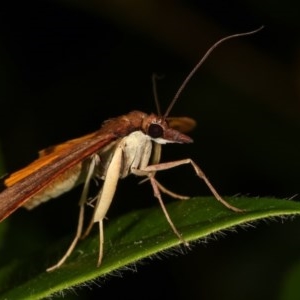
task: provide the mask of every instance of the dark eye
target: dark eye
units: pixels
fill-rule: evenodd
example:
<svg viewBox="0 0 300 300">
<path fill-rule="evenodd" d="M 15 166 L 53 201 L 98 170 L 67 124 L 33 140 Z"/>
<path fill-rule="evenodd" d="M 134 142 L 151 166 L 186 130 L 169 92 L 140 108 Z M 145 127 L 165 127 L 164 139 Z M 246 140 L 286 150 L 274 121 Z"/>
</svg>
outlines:
<svg viewBox="0 0 300 300">
<path fill-rule="evenodd" d="M 148 135 L 153 138 L 158 138 L 162 136 L 163 134 L 163 129 L 161 125 L 157 124 L 151 124 L 148 129 Z"/>
</svg>

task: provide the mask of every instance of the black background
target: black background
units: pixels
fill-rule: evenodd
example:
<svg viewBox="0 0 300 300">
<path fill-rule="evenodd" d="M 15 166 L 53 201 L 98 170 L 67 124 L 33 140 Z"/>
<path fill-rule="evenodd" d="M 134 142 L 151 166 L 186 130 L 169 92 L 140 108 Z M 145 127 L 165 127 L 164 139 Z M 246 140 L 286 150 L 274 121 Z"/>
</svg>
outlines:
<svg viewBox="0 0 300 300">
<path fill-rule="evenodd" d="M 152 90 L 151 77 L 153 71 L 166 76 L 159 83 L 159 95 L 163 109 L 167 107 L 183 79 L 205 51 L 217 40 L 225 35 L 254 30 L 264 24 L 265 29 L 254 35 L 227 42 L 216 50 L 190 82 L 172 111 L 172 115 L 187 115 L 197 120 L 198 128 L 190 134 L 196 142 L 192 145 L 167 145 L 164 150 L 163 161 L 191 157 L 199 164 L 223 195 L 273 196 L 283 198 L 293 197 L 299 193 L 300 144 L 299 139 L 299 32 L 300 8 L 297 1 L 193 1 L 87 1 L 80 3 L 65 1 L 31 1 L 0 4 L 0 134 L 3 159 L 3 172 L 16 170 L 36 158 L 37 151 L 51 145 L 97 130 L 103 120 L 137 109 L 146 112 L 155 112 Z M 286 275 L 299 260 L 300 241 L 297 233 L 300 220 L 294 219 L 283 224 L 273 222 L 256 224 L 256 229 L 241 230 L 199 246 L 187 255 L 146 262 L 136 268 L 137 272 L 123 272 L 122 278 L 113 276 L 100 281 L 100 287 L 82 288 L 66 295 L 65 299 L 91 299 L 120 296 L 132 299 L 160 297 L 195 299 L 279 299 Z M 46 204 L 31 213 L 30 223 L 42 227 L 54 222 L 47 231 L 52 237 L 72 231 L 76 220 L 76 204 L 80 191 L 76 190 L 60 199 Z M 149 187 L 137 185 L 138 180 L 133 177 L 122 181 L 109 215 L 114 217 L 132 209 L 156 205 Z M 160 176 L 167 186 L 176 187 L 176 191 L 196 195 L 209 195 L 207 189 L 195 179 L 193 171 L 189 167 L 166 172 Z M 29 218 L 29 213 L 20 210 L 12 220 Z"/>
</svg>

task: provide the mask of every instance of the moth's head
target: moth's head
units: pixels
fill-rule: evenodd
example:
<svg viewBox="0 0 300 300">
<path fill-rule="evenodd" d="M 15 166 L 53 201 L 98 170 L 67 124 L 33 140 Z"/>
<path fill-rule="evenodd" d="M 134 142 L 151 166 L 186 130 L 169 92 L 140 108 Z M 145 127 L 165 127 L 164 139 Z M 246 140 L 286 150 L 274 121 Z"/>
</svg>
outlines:
<svg viewBox="0 0 300 300">
<path fill-rule="evenodd" d="M 261 30 L 263 26 L 255 30 L 248 32 L 230 35 L 225 37 L 221 39 L 211 46 L 190 72 L 184 80 L 178 89 L 168 107 L 166 111 L 162 116 L 161 112 L 160 107 L 157 95 L 156 84 L 156 79 L 158 78 L 155 74 L 152 76 L 154 96 L 158 114 L 158 116 L 153 114 L 148 116 L 145 120 L 143 127 L 144 132 L 154 141 L 161 144 L 170 143 L 191 143 L 192 139 L 183 133 L 191 130 L 196 124 L 195 120 L 188 118 L 170 118 L 169 115 L 174 105 L 177 101 L 182 92 L 187 84 L 213 51 L 216 48 L 222 43 L 230 39 L 253 34 Z"/>
<path fill-rule="evenodd" d="M 166 119 L 163 117 L 159 116 L 152 114 L 148 116 L 143 120 L 142 128 L 145 133 L 155 142 L 160 144 L 173 143 L 192 143 L 193 141 L 191 138 L 183 133 L 189 131 L 195 127 L 196 123 L 193 119 L 187 118 L 182 118 L 182 122 L 180 122 L 180 118 L 174 118 Z M 182 123 L 182 127 L 179 125 Z M 179 130 L 182 128 L 184 130 Z"/>
</svg>

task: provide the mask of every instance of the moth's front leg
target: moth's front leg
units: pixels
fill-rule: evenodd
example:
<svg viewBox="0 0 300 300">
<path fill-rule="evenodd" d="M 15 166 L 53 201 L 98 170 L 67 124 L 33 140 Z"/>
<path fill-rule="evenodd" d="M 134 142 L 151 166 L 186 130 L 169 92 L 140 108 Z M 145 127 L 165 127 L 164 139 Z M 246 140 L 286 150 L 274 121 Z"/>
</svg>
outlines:
<svg viewBox="0 0 300 300">
<path fill-rule="evenodd" d="M 226 201 L 222 198 L 210 182 L 204 173 L 201 169 L 192 159 L 188 158 L 184 159 L 175 161 L 156 164 L 150 165 L 146 167 L 141 170 L 135 170 L 140 174 L 151 174 L 151 173 L 165 170 L 177 167 L 182 165 L 189 164 L 193 167 L 198 177 L 202 179 L 215 197 L 216 199 L 229 209 L 235 212 L 242 212 L 244 211 L 231 205 Z"/>
<path fill-rule="evenodd" d="M 178 195 L 168 190 L 161 185 L 155 178 L 155 170 L 147 170 L 148 166 L 147 168 L 141 169 L 132 168 L 131 171 L 134 174 L 138 176 L 147 176 L 150 181 L 151 185 L 153 189 L 154 195 L 158 200 L 160 205 L 167 220 L 175 235 L 177 236 L 181 243 L 186 244 L 184 245 L 189 246 L 188 242 L 183 238 L 181 233 L 178 231 L 171 218 L 163 202 L 161 195 L 160 190 L 167 193 L 167 194 L 174 195 L 176 199 L 177 198 L 181 197 L 181 199 L 186 199 L 189 197 Z"/>
</svg>

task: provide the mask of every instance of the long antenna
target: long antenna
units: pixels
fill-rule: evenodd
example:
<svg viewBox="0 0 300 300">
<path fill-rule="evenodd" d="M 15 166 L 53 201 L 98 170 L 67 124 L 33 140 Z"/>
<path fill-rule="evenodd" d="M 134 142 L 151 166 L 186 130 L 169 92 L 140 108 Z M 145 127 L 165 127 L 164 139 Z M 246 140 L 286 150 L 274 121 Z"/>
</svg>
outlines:
<svg viewBox="0 0 300 300">
<path fill-rule="evenodd" d="M 163 118 L 166 118 L 169 114 L 177 100 L 188 83 L 195 73 L 202 65 L 213 51 L 216 48 L 222 43 L 230 39 L 236 38 L 239 37 L 251 35 L 263 29 L 264 26 L 261 26 L 261 27 L 253 31 L 242 33 L 234 34 L 223 38 L 218 41 L 212 46 L 209 48 L 205 54 L 192 70 L 185 79 L 177 91 L 169 106 L 164 115 Z"/>
<path fill-rule="evenodd" d="M 152 82 L 153 94 L 155 102 L 156 107 L 156 111 L 159 117 L 160 116 L 162 115 L 161 112 L 160 104 L 159 102 L 157 90 L 157 83 L 156 85 L 157 79 L 158 79 L 162 78 L 160 77 L 156 74 L 154 74 L 156 73 L 152 74 Z"/>
</svg>

